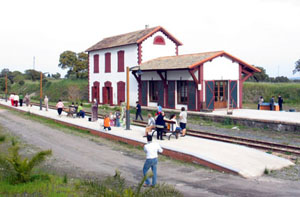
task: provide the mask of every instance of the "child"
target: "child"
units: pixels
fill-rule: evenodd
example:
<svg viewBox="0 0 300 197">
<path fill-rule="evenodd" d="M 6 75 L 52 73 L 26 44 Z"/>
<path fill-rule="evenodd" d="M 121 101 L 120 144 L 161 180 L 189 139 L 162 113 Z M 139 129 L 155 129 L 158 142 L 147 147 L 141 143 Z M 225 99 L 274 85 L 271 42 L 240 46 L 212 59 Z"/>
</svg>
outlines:
<svg viewBox="0 0 300 197">
<path fill-rule="evenodd" d="M 116 111 L 115 114 L 115 121 L 116 125 L 115 123 L 116 127 L 120 127 L 120 118 L 121 114 L 120 116 L 120 111 Z"/>
<path fill-rule="evenodd" d="M 109 116 L 110 122 L 110 126 L 114 126 L 114 119 L 115 119 L 113 114 L 112 113 L 111 111 Z"/>
<path fill-rule="evenodd" d="M 110 119 L 108 115 L 105 115 L 104 120 L 104 130 L 109 129 L 107 130 L 111 130 L 110 123 Z"/>
</svg>

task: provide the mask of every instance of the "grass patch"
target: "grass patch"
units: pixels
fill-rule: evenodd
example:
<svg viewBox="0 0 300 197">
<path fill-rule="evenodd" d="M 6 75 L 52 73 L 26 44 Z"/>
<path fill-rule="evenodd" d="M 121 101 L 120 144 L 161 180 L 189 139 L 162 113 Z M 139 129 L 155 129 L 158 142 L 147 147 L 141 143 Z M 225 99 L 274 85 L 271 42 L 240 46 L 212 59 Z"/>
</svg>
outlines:
<svg viewBox="0 0 300 197">
<path fill-rule="evenodd" d="M 69 183 L 64 183 L 63 178 L 55 175 L 48 175 L 48 179 L 38 178 L 31 182 L 13 185 L 6 181 L 0 181 L 0 195 L 7 196 L 26 196 L 30 195 L 35 196 L 81 196 L 83 193 L 75 188 L 79 185 L 80 181 L 78 180 L 74 180 Z"/>
</svg>

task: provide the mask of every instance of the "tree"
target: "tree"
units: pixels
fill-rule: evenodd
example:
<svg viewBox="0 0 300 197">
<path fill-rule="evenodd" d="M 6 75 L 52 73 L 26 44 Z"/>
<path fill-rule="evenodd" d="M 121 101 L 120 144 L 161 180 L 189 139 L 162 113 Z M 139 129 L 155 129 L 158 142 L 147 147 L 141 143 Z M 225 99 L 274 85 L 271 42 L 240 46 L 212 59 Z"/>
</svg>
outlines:
<svg viewBox="0 0 300 197">
<path fill-rule="evenodd" d="M 88 56 L 87 54 L 83 52 L 76 54 L 75 52 L 71 51 L 65 51 L 61 54 L 60 55 L 59 64 L 58 66 L 63 69 L 69 69 L 66 76 L 68 78 L 72 78 L 70 77 L 74 76 L 77 78 L 87 78 L 88 74 Z"/>
<path fill-rule="evenodd" d="M 57 79 L 59 79 L 61 76 L 61 74 L 57 72 L 56 74 L 52 74 L 52 78 Z"/>
<path fill-rule="evenodd" d="M 254 75 L 250 77 L 247 81 L 254 81 L 258 82 L 269 81 L 269 77 L 267 73 L 266 75 L 266 70 L 262 67 L 256 67 L 258 68 L 262 71 L 261 72 L 257 72 L 253 74 Z"/>
<path fill-rule="evenodd" d="M 25 70 L 25 78 L 29 80 L 36 81 L 34 80 L 39 80 L 40 78 L 40 72 L 32 69 L 27 69 L 29 70 Z M 45 77 L 44 73 L 42 77 L 45 78 Z"/>
<path fill-rule="evenodd" d="M 293 70 L 293 74 L 297 73 L 295 72 L 300 72 L 300 58 L 299 60 L 295 62 L 295 69 Z"/>
</svg>

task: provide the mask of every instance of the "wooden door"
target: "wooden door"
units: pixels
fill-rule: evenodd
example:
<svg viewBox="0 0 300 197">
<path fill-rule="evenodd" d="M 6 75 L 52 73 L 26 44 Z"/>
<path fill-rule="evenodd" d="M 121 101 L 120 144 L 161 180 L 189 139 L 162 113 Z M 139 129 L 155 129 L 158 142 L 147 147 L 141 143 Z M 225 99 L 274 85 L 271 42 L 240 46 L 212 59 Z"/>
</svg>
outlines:
<svg viewBox="0 0 300 197">
<path fill-rule="evenodd" d="M 215 81 L 214 90 L 214 96 L 215 108 L 226 108 L 227 106 L 227 95 L 226 90 L 228 90 L 227 85 L 228 87 L 228 82 L 226 81 Z"/>
<path fill-rule="evenodd" d="M 237 92 L 238 94 L 237 87 L 237 81 L 230 81 L 230 105 L 231 103 L 233 108 L 237 108 Z"/>
<path fill-rule="evenodd" d="M 168 105 L 168 109 L 169 108 L 175 109 L 175 81 L 168 81 L 168 103 L 167 101 Z"/>
<path fill-rule="evenodd" d="M 120 80 L 117 84 L 117 95 L 118 105 L 122 104 L 121 103 L 121 102 L 125 102 L 125 82 L 121 81 Z"/>
<path fill-rule="evenodd" d="M 206 108 L 212 110 L 214 109 L 214 82 L 212 81 L 206 81 L 205 84 L 205 98 Z"/>
</svg>

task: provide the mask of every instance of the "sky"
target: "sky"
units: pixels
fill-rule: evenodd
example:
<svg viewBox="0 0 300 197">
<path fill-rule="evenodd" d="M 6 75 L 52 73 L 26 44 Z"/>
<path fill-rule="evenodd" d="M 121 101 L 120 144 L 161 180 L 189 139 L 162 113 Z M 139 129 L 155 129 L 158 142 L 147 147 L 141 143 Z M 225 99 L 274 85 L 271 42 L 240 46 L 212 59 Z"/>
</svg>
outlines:
<svg viewBox="0 0 300 197">
<path fill-rule="evenodd" d="M 66 71 L 59 68 L 59 56 L 63 51 L 70 50 L 76 52 L 82 52 L 104 38 L 143 29 L 149 24 L 149 27 L 162 26 L 184 44 L 179 47 L 179 54 L 185 54 L 223 50 L 252 65 L 264 67 L 270 77 L 280 76 L 295 77 L 300 77 L 300 73 L 293 75 L 292 71 L 295 67 L 295 63 L 300 57 L 300 0 L 294 0 L 25 0 L 12 0 L 8 1 L 0 0 L 0 70 L 7 68 L 13 71 L 18 70 L 22 72 L 27 69 L 32 69 L 35 56 L 35 70 L 52 73 L 58 72 L 65 76 Z"/>
</svg>

